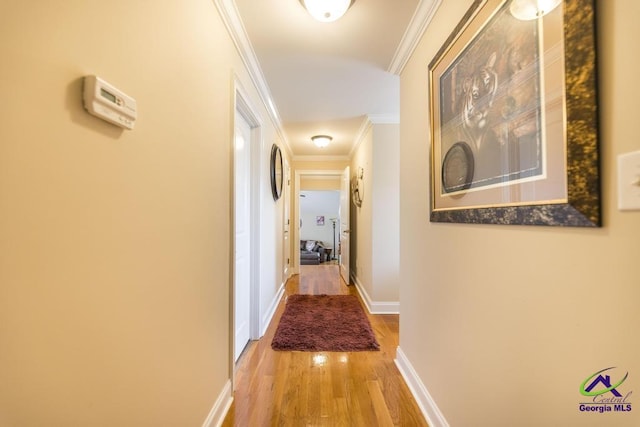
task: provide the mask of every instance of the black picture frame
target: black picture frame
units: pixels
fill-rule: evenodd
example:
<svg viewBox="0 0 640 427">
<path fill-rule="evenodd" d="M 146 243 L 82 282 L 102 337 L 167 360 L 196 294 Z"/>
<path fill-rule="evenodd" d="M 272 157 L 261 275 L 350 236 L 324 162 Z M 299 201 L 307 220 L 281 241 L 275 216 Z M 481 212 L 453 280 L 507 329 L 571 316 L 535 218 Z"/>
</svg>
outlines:
<svg viewBox="0 0 640 427">
<path fill-rule="evenodd" d="M 510 6 L 510 0 L 475 0 L 429 65 L 431 132 L 430 166 L 431 170 L 430 202 L 430 218 L 432 222 L 598 227 L 602 225 L 600 191 L 598 118 L 595 21 L 595 0 L 565 0 L 550 19 L 559 20 L 557 27 L 563 42 L 563 48 L 553 59 L 559 61 L 563 70 L 561 90 L 561 109 L 564 113 L 559 132 L 546 134 L 547 128 L 538 131 L 545 134 L 541 139 L 547 144 L 565 144 L 560 156 L 556 153 L 549 169 L 563 179 L 549 180 L 554 187 L 557 181 L 565 181 L 562 197 L 542 197 L 538 199 L 497 201 L 490 197 L 483 198 L 483 190 L 488 194 L 496 189 L 485 190 L 478 185 L 474 188 L 463 173 L 465 165 L 452 165 L 458 168 L 461 182 L 457 188 L 450 184 L 446 190 L 443 184 L 443 160 L 450 144 L 456 143 L 453 139 L 445 144 L 442 135 L 452 127 L 465 125 L 442 119 L 449 113 L 438 111 L 448 107 L 452 93 L 462 98 L 461 91 L 453 92 L 452 83 L 443 80 L 447 78 L 461 85 L 463 73 L 451 79 L 447 73 L 460 62 L 460 57 L 473 51 L 475 43 L 501 12 Z M 508 194 L 508 185 L 495 181 L 492 186 Z M 543 81 L 539 89 L 543 99 L 550 98 Z M 549 55 L 547 46 L 542 42 L 541 55 Z M 489 57 L 490 50 L 485 49 L 484 58 Z M 547 108 L 543 102 L 541 109 Z M 478 171 L 478 161 L 474 163 Z"/>
<path fill-rule="evenodd" d="M 270 161 L 270 177 L 272 194 L 275 202 L 281 197 L 283 185 L 283 163 L 282 154 L 280 148 L 275 144 L 273 144 L 271 152 Z"/>
</svg>

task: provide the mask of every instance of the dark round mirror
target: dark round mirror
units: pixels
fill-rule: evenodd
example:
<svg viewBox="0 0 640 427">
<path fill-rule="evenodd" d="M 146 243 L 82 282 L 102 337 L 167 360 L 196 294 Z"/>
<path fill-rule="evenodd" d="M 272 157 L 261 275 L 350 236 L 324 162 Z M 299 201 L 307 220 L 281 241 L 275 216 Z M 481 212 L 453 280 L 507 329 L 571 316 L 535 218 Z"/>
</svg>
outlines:
<svg viewBox="0 0 640 427">
<path fill-rule="evenodd" d="M 442 182 L 443 188 L 446 193 L 465 190 L 471 187 L 474 174 L 474 157 L 471 149 L 466 142 L 457 142 L 447 151 L 442 164 Z"/>
<path fill-rule="evenodd" d="M 280 148 L 274 144 L 271 151 L 270 171 L 271 177 L 271 185 L 273 197 L 276 202 L 280 197 L 282 192 L 283 182 L 283 167 L 282 154 Z"/>
</svg>

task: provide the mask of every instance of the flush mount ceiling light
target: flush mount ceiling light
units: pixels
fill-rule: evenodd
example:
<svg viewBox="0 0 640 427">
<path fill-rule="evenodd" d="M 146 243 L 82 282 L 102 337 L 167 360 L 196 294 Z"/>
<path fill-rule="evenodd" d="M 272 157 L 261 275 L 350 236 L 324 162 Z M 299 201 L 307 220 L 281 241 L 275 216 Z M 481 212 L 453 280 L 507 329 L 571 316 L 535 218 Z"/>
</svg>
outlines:
<svg viewBox="0 0 640 427">
<path fill-rule="evenodd" d="M 329 144 L 332 140 L 332 136 L 322 135 L 318 135 L 311 137 L 312 142 L 319 148 L 323 148 L 329 145 Z"/>
<path fill-rule="evenodd" d="M 318 21 L 323 22 L 332 22 L 337 20 L 344 15 L 349 8 L 354 2 L 356 0 L 299 0 L 301 4 L 305 7 L 312 17 Z"/>
<path fill-rule="evenodd" d="M 520 20 L 531 20 L 540 18 L 550 12 L 562 3 L 562 0 L 515 0 L 511 3 L 510 10 L 511 14 L 516 18 Z"/>
</svg>

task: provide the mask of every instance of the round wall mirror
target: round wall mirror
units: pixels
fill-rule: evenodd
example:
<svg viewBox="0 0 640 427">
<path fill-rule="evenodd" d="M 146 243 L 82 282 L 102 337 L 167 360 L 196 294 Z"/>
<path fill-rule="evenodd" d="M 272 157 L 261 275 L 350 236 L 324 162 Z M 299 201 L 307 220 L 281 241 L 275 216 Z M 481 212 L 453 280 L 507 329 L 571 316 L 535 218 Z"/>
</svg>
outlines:
<svg viewBox="0 0 640 427">
<path fill-rule="evenodd" d="M 282 154 L 280 148 L 274 144 L 271 151 L 270 169 L 271 179 L 271 185 L 273 197 L 276 202 L 280 197 L 282 192 L 283 182 L 283 167 Z"/>
</svg>

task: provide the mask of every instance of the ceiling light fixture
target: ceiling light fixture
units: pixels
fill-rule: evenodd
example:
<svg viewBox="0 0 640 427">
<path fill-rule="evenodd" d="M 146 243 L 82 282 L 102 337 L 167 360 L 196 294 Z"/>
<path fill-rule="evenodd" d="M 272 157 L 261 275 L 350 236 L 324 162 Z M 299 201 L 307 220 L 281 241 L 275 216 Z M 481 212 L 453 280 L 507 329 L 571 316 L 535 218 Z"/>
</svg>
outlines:
<svg viewBox="0 0 640 427">
<path fill-rule="evenodd" d="M 539 18 L 549 13 L 563 2 L 561 0 L 515 0 L 511 3 L 510 10 L 511 14 L 516 18 L 520 20 L 531 20 Z"/>
<path fill-rule="evenodd" d="M 322 135 L 318 135 L 311 137 L 312 142 L 319 148 L 323 148 L 329 145 L 329 144 L 332 140 L 332 136 Z"/>
<path fill-rule="evenodd" d="M 322 22 L 332 22 L 337 20 L 342 17 L 354 2 L 356 0 L 300 0 L 300 2 L 315 20 Z"/>
</svg>

